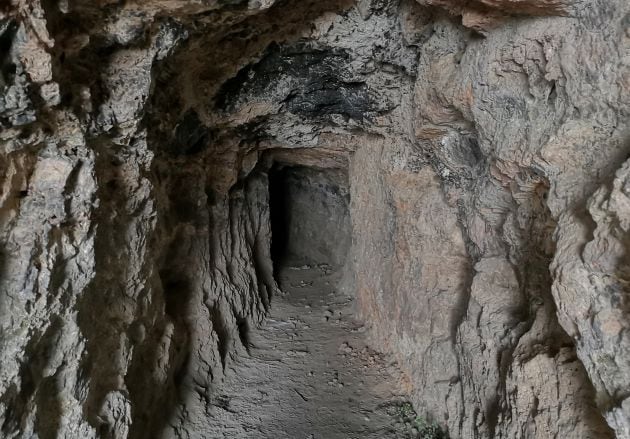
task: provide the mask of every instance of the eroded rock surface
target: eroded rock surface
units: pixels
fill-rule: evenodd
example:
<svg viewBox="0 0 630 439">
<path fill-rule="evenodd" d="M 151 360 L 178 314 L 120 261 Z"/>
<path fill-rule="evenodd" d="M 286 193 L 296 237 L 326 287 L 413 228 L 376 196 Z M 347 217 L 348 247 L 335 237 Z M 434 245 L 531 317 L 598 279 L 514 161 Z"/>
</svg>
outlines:
<svg viewBox="0 0 630 439">
<path fill-rule="evenodd" d="M 239 328 L 259 326 L 277 294 L 270 252 L 268 173 L 274 162 L 346 172 L 349 184 L 352 240 L 344 271 L 343 291 L 356 293 L 358 315 L 367 322 L 372 345 L 396 358 L 410 379 L 412 398 L 421 416 L 436 420 L 454 438 L 581 438 L 630 437 L 630 327 L 628 249 L 630 122 L 630 5 L 626 0 L 566 1 L 452 0 L 222 1 L 11 1 L 0 7 L 0 435 L 9 438 L 119 438 L 192 437 L 215 394 L 215 387 L 243 351 Z"/>
</svg>

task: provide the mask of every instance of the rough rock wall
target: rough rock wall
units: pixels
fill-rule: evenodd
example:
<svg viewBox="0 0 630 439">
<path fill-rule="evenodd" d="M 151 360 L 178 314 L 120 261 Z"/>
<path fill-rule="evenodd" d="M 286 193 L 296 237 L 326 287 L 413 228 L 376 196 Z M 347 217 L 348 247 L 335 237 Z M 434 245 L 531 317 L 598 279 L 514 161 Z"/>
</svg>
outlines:
<svg viewBox="0 0 630 439">
<path fill-rule="evenodd" d="M 202 1 L 51 1 L 10 2 L 0 8 L 0 430 L 5 437 L 203 437 L 206 405 L 231 356 L 245 351 L 248 330 L 261 319 L 275 289 L 269 255 L 268 199 L 264 155 L 303 165 L 349 169 L 354 246 L 350 258 L 362 316 L 372 325 L 375 345 L 396 355 L 412 377 L 415 403 L 457 437 L 630 437 L 628 263 L 630 60 L 630 7 L 624 0 L 570 1 L 453 0 L 393 1 Z"/>
<path fill-rule="evenodd" d="M 547 268 L 551 258 L 533 243 L 531 248 L 518 248 L 532 259 L 512 262 L 509 254 L 489 253 L 482 257 L 469 254 L 472 243 L 468 230 L 462 228 L 461 217 L 466 214 L 461 199 L 445 197 L 440 179 L 418 149 L 407 143 L 397 144 L 378 142 L 357 152 L 351 167 L 352 207 L 355 279 L 360 312 L 372 325 L 372 331 L 379 343 L 397 354 L 416 387 L 414 402 L 420 411 L 445 423 L 453 437 L 609 437 L 610 433 L 594 405 L 594 393 L 583 367 L 576 357 L 574 345 L 558 323 L 550 290 L 551 283 Z M 527 239 L 550 245 L 551 239 L 536 228 Z M 534 204 L 530 194 L 520 200 L 527 208 Z M 526 215 L 545 219 L 545 211 Z M 480 204 L 488 193 L 480 193 Z"/>
<path fill-rule="evenodd" d="M 589 237 L 587 230 L 603 220 L 592 214 L 590 220 L 584 208 L 603 195 L 600 186 L 606 186 L 628 156 L 628 57 L 628 4 L 609 2 L 576 5 L 572 16 L 527 20 L 514 20 L 471 42 L 466 34 L 456 33 L 448 23 L 447 38 L 436 33 L 423 47 L 418 78 L 424 76 L 426 85 L 418 86 L 416 97 L 428 105 L 416 105 L 415 132 L 423 149 L 440 160 L 436 168 L 443 178 L 446 198 L 457 198 L 464 233 L 476 269 L 465 319 L 459 327 L 458 342 L 463 348 L 471 342 L 469 321 L 483 324 L 484 310 L 496 322 L 494 304 L 476 296 L 483 289 L 494 290 L 492 279 L 486 273 L 490 264 L 500 266 L 510 282 L 503 282 L 494 297 L 507 295 L 506 283 L 514 296 L 511 307 L 521 302 L 529 312 L 515 319 L 508 311 L 502 330 L 507 330 L 503 342 L 494 347 L 501 378 L 498 389 L 515 398 L 513 378 L 531 376 L 534 370 L 561 370 L 572 362 L 578 370 L 581 362 L 595 388 L 595 399 L 619 437 L 628 436 L 628 412 L 624 407 L 626 355 L 615 355 L 615 361 L 605 362 L 605 356 L 627 350 L 622 320 L 628 322 L 624 304 L 615 301 L 616 292 L 628 287 L 623 270 L 613 269 L 608 261 L 625 264 L 607 248 L 609 238 Z M 466 161 L 458 158 L 457 148 L 470 143 L 486 163 L 482 175 L 477 171 L 472 182 L 467 178 Z M 500 396 L 496 402 L 487 397 L 485 418 L 491 433 L 494 428 L 491 416 L 513 405 Z M 560 325 L 570 338 L 559 336 L 550 307 L 555 304 Z M 531 398 L 533 408 L 539 414 L 541 398 Z M 579 361 L 572 356 L 569 339 L 573 339 Z M 471 362 L 480 357 L 473 351 L 468 353 Z M 567 398 L 562 393 L 557 396 L 563 407 Z M 586 250 L 599 247 L 599 257 Z M 531 328 L 521 327 L 523 320 L 532 322 Z M 544 270 L 551 260 L 551 278 Z M 497 428 L 506 426 L 499 414 Z M 573 432 L 578 438 L 587 432 Z"/>
<path fill-rule="evenodd" d="M 151 11 L 122 11 L 97 5 L 72 5 L 49 2 L 45 11 L 35 2 L 15 5 L 2 19 L 2 157 L 1 164 L 2 271 L 0 277 L 1 346 L 0 425 L 1 437 L 84 438 L 158 437 L 174 430 L 181 435 L 201 419 L 212 381 L 220 377 L 229 358 L 247 343 L 247 330 L 262 318 L 274 286 L 269 255 L 268 195 L 265 175 L 256 175 L 236 186 L 224 188 L 210 166 L 169 155 L 156 148 L 144 118 L 151 87 L 153 63 L 166 56 L 185 30 L 170 19 L 153 21 Z"/>
</svg>

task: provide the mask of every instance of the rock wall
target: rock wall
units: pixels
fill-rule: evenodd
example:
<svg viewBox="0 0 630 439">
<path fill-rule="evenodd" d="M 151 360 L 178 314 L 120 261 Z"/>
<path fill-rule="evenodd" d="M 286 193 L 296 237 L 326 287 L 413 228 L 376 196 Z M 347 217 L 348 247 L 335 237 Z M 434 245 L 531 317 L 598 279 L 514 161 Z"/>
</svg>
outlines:
<svg viewBox="0 0 630 439">
<path fill-rule="evenodd" d="M 226 188 L 203 161 L 190 161 L 156 148 L 144 118 L 152 80 L 152 64 L 167 54 L 184 30 L 167 20 L 148 30 L 143 16 L 112 10 L 108 21 L 94 5 L 63 12 L 64 4 L 52 5 L 46 13 L 34 3 L 31 11 L 24 5 L 3 17 L 2 202 L 1 346 L 0 429 L 2 437 L 83 438 L 151 438 L 191 431 L 201 419 L 212 381 L 221 377 L 231 355 L 244 351 L 248 329 L 262 319 L 274 288 L 269 251 L 268 193 L 265 175 L 257 175 Z M 66 27 L 46 46 L 56 22 L 81 23 L 73 36 Z M 98 59 L 97 70 L 87 77 L 85 63 Z M 127 26 L 136 27 L 134 36 L 123 34 Z M 38 95 L 39 90 L 54 93 L 50 98 Z"/>
<path fill-rule="evenodd" d="M 603 243 L 587 233 L 588 228 L 597 229 L 597 216 L 585 210 L 609 183 L 627 157 L 627 66 L 627 4 L 576 4 L 568 16 L 535 20 L 515 20 L 489 32 L 484 39 L 470 43 L 465 36 L 434 37 L 426 43 L 419 65 L 430 87 L 416 87 L 417 97 L 430 105 L 416 107 L 415 131 L 425 148 L 441 159 L 436 169 L 444 178 L 447 198 L 458 198 L 461 221 L 475 268 L 466 318 L 459 328 L 460 343 L 466 347 L 470 329 L 467 320 L 483 324 L 484 308 L 496 322 L 494 304 L 480 302 L 475 293 L 495 283 L 485 272 L 493 265 L 508 276 L 495 296 L 506 295 L 506 285 L 515 287 L 512 307 L 522 300 L 533 324 L 528 331 L 521 327 L 524 310 L 504 322 L 505 340 L 496 350 L 499 369 L 507 381 L 499 387 L 512 396 L 525 386 L 508 383 L 519 375 L 525 379 L 535 371 L 550 368 L 557 373 L 573 362 L 578 375 L 581 362 L 594 386 L 596 402 L 619 437 L 628 436 L 628 413 L 624 413 L 623 355 L 616 357 L 615 365 L 604 366 L 602 358 L 614 343 L 616 351 L 626 350 L 622 325 L 608 334 L 599 328 L 628 318 L 612 301 L 614 286 L 604 293 L 599 278 L 619 287 L 626 283 L 624 275 L 601 264 L 582 271 L 581 258 L 588 258 L 586 249 L 594 246 L 610 256 Z M 478 146 L 478 154 L 485 162 L 485 176 L 475 175 L 474 182 L 466 183 L 466 161 L 451 151 L 467 144 Z M 582 384 L 570 390 L 559 385 L 558 399 L 563 407 L 568 399 L 565 393 L 575 394 Z M 555 305 L 560 325 L 570 338 L 558 336 L 552 311 L 545 308 Z M 526 412 L 499 398 L 496 408 L 512 407 L 512 415 Z M 577 430 L 576 437 L 604 435 Z M 569 339 L 573 339 L 578 359 L 572 356 Z M 532 406 L 539 414 L 542 399 Z M 544 270 L 551 260 L 551 278 Z M 485 406 L 496 412 L 490 399 Z M 457 178 L 465 187 L 457 189 Z M 498 416 L 498 427 L 506 425 Z"/>
<path fill-rule="evenodd" d="M 106 438 L 203 437 L 212 383 L 221 378 L 232 357 L 246 352 L 248 332 L 264 317 L 276 287 L 272 275 L 267 174 L 270 159 L 300 165 L 349 170 L 353 243 L 348 259 L 351 282 L 376 347 L 394 354 L 409 373 L 415 406 L 447 428 L 452 438 L 529 437 L 630 437 L 629 242 L 630 7 L 624 0 L 594 1 L 425 0 L 293 1 L 15 1 L 0 6 L 0 433 L 7 438 L 101 437 Z"/>
</svg>

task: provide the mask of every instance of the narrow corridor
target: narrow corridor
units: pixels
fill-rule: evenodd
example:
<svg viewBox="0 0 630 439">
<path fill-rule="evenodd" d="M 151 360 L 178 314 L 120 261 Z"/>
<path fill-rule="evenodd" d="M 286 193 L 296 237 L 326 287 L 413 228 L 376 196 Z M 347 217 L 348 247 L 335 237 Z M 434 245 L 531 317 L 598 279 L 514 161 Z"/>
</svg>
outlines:
<svg viewBox="0 0 630 439">
<path fill-rule="evenodd" d="M 352 318 L 352 298 L 336 291 L 335 286 L 341 276 L 323 264 L 315 267 L 281 268 L 279 278 L 284 294 L 275 298 L 270 314 L 260 329 L 252 329 L 250 333 L 249 357 L 241 357 L 229 366 L 225 379 L 216 389 L 208 415 L 215 420 L 210 438 L 292 439 L 404 438 L 409 437 L 408 427 L 400 419 L 399 412 L 405 401 L 403 396 L 404 380 L 394 364 L 388 363 L 385 357 L 369 349 L 366 345 L 365 328 Z"/>
</svg>

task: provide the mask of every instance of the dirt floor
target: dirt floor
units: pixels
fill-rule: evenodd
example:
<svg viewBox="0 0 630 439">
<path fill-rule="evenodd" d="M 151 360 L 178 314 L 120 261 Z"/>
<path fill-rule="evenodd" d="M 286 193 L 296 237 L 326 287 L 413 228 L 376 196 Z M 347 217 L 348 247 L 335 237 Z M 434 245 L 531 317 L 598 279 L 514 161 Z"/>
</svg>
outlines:
<svg viewBox="0 0 630 439">
<path fill-rule="evenodd" d="M 225 381 L 219 384 L 212 402 L 211 416 L 214 421 L 210 438 L 338 439 L 344 438 L 410 438 L 407 425 L 400 419 L 399 412 L 404 405 L 403 378 L 394 364 L 388 363 L 385 357 L 369 349 L 366 345 L 365 328 L 352 317 L 352 298 L 339 293 L 334 289 L 340 277 L 326 266 L 283 269 L 279 276 L 284 295 L 274 298 L 270 314 L 260 329 L 251 329 L 249 355 L 235 360 L 228 366 Z"/>
</svg>

